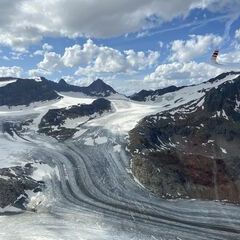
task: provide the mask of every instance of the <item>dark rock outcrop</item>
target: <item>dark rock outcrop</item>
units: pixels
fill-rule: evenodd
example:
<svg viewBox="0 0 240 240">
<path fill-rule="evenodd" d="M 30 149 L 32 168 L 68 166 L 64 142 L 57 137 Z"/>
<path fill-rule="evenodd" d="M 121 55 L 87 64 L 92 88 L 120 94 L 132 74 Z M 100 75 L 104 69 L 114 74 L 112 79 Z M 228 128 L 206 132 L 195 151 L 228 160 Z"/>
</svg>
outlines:
<svg viewBox="0 0 240 240">
<path fill-rule="evenodd" d="M 131 100 L 138 101 L 144 101 L 149 100 L 153 101 L 158 97 L 164 95 L 164 94 L 174 92 L 184 87 L 168 86 L 170 87 L 162 88 L 164 89 L 150 90 L 141 90 L 140 92 L 136 93 L 129 97 Z"/>
<path fill-rule="evenodd" d="M 196 102 L 189 103 L 189 106 L 182 106 L 176 109 L 164 112 L 144 118 L 130 133 L 130 143 L 129 147 L 133 157 L 133 172 L 140 181 L 151 190 L 163 197 L 170 198 L 185 197 L 218 200 L 227 200 L 231 202 L 240 202 L 240 123 L 240 76 L 232 81 L 221 84 L 218 88 L 214 88 L 207 92 L 203 98 Z"/>
<path fill-rule="evenodd" d="M 44 183 L 39 181 L 36 181 L 30 177 L 34 170 L 31 164 L 27 164 L 23 167 L 18 166 L 9 168 L 4 168 L 0 169 L 0 208 L 4 208 L 8 206 L 13 206 L 21 209 L 25 209 L 28 202 L 28 194 L 24 191 L 29 190 L 30 190 L 34 193 L 41 191 L 44 187 Z"/>
<path fill-rule="evenodd" d="M 39 132 L 56 138 L 59 140 L 65 140 L 73 136 L 73 135 L 78 129 L 74 128 L 70 128 L 64 127 L 64 124 L 67 119 L 74 119 L 82 117 L 88 117 L 86 121 L 88 121 L 96 117 L 95 113 L 101 115 L 105 112 L 108 112 L 112 110 L 111 103 L 110 101 L 103 98 L 98 98 L 100 99 L 95 100 L 90 104 L 75 105 L 69 108 L 53 109 L 49 110 L 45 116 L 43 116 L 39 125 Z"/>
</svg>

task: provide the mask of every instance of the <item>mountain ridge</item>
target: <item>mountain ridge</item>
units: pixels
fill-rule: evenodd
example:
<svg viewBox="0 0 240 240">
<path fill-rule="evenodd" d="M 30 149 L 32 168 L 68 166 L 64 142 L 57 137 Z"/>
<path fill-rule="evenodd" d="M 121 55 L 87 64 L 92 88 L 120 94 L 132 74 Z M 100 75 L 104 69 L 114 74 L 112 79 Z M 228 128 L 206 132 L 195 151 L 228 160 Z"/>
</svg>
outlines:
<svg viewBox="0 0 240 240">
<path fill-rule="evenodd" d="M 103 80 L 98 79 L 86 87 L 81 87 L 73 85 L 68 84 L 65 80 L 61 79 L 58 83 L 54 82 L 42 77 L 38 79 L 25 79 L 19 78 L 8 77 L 4 78 L 0 78 L 0 83 L 5 84 L 0 87 L 0 106 L 9 106 L 7 107 L 22 105 L 28 106 L 32 103 L 40 101 L 47 101 L 61 99 L 62 97 L 57 93 L 64 92 L 76 92 L 84 94 L 88 96 L 95 97 L 108 97 L 112 95 L 117 93 L 113 88 L 102 81 Z"/>
<path fill-rule="evenodd" d="M 155 193 L 165 198 L 195 198 L 215 200 L 226 200 L 236 203 L 240 202 L 239 156 L 240 132 L 240 74 L 230 80 L 222 83 L 217 87 L 212 88 L 196 101 L 192 101 L 172 109 L 161 112 L 155 115 L 148 116 L 141 120 L 139 124 L 130 132 L 130 146 L 133 162 L 133 171 L 135 175 L 141 182 L 145 186 Z M 226 78 L 229 74 L 225 74 L 215 80 Z"/>
<path fill-rule="evenodd" d="M 114 90 L 111 86 L 107 84 L 101 79 L 97 79 L 88 86 L 83 87 L 75 85 L 68 84 L 64 79 L 60 79 L 58 83 L 47 79 L 43 77 L 40 77 L 35 79 L 31 78 L 29 79 L 25 78 L 5 77 L 0 77 L 0 106 L 4 105 L 13 106 L 18 105 L 17 101 L 11 100 L 3 100 L 4 98 L 8 99 L 11 95 L 11 86 L 17 97 L 21 92 L 14 90 L 14 85 L 17 85 L 22 90 L 26 89 L 27 85 L 33 85 L 34 91 L 39 87 L 39 91 L 44 95 L 42 90 L 45 89 L 49 92 L 49 96 L 39 97 L 35 99 L 34 97 L 30 100 L 20 101 L 22 105 L 28 105 L 32 102 L 37 101 L 44 101 L 56 99 L 62 97 L 59 95 L 57 96 L 58 93 L 53 94 L 53 91 L 60 92 L 77 92 L 82 93 L 89 96 L 96 97 L 108 97 L 114 94 L 117 94 L 118 92 Z M 149 101 L 154 101 L 163 95 L 167 93 L 172 93 L 177 91 L 183 88 L 189 87 L 195 85 L 183 86 L 172 86 L 174 85 L 154 90 L 146 90 L 144 89 L 127 97 L 131 100 L 142 102 Z M 240 74 L 240 72 L 231 71 L 219 75 L 202 83 L 206 83 L 208 82 L 212 83 L 220 80 L 227 76 L 230 76 L 234 74 Z M 33 89 L 29 87 L 28 91 Z M 18 83 L 21 82 L 24 86 Z M 4 84 L 2 87 L 1 83 Z"/>
</svg>

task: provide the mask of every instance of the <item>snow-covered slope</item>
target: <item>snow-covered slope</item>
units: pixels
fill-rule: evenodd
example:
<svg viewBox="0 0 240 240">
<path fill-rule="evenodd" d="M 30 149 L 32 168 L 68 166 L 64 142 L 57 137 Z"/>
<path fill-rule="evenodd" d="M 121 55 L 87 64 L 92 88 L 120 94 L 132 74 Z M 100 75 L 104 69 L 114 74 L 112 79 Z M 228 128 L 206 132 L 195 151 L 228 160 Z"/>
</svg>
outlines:
<svg viewBox="0 0 240 240">
<path fill-rule="evenodd" d="M 4 81 L 0 81 L 0 87 L 3 87 L 11 83 L 13 83 L 17 81 L 18 80 L 14 79 L 12 80 Z"/>
</svg>

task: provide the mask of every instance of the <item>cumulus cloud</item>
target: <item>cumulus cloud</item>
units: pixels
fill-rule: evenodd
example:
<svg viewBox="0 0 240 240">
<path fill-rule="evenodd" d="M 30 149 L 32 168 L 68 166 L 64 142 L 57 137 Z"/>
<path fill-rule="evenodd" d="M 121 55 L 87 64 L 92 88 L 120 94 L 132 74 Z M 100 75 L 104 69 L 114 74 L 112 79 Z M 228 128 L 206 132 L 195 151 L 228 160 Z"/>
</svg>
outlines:
<svg viewBox="0 0 240 240">
<path fill-rule="evenodd" d="M 190 39 L 188 40 L 176 40 L 171 43 L 171 47 L 172 55 L 170 56 L 170 60 L 175 61 L 187 62 L 206 53 L 214 47 L 218 46 L 221 42 L 222 38 L 213 34 L 209 34 L 205 35 L 190 35 Z"/>
<path fill-rule="evenodd" d="M 51 51 L 53 48 L 53 46 L 47 43 L 45 43 L 42 45 L 42 49 L 38 50 L 33 53 L 33 55 L 41 55 L 39 56 L 44 55 L 44 53 Z"/>
<path fill-rule="evenodd" d="M 141 51 L 140 52 L 136 52 L 133 50 L 128 50 L 124 52 L 126 56 L 127 63 L 131 66 L 132 69 L 141 70 L 147 68 L 147 67 L 155 65 L 160 56 L 159 52 L 150 50 L 146 53 Z"/>
<path fill-rule="evenodd" d="M 23 71 L 23 69 L 19 67 L 15 66 L 9 67 L 2 66 L 1 68 L 0 66 L 0 77 L 20 77 Z"/>
<path fill-rule="evenodd" d="M 144 81 L 147 82 L 153 86 L 158 87 L 165 87 L 171 85 L 194 84 L 202 82 L 214 77 L 222 72 L 222 70 L 203 62 L 199 63 L 198 63 L 194 61 L 190 61 L 192 62 L 185 63 L 181 62 L 177 62 L 166 64 L 159 65 L 154 72 L 148 75 L 144 78 Z"/>
<path fill-rule="evenodd" d="M 62 58 L 62 60 L 65 66 L 69 67 L 73 67 L 82 64 L 86 65 L 88 64 L 97 56 L 98 56 L 101 50 L 101 47 L 99 47 L 93 43 L 93 42 L 90 38 L 83 46 L 83 47 L 77 44 L 70 47 L 66 48 L 64 54 Z"/>
<path fill-rule="evenodd" d="M 103 38 L 118 36 L 143 30 L 146 31 L 149 27 L 153 27 L 164 21 L 169 21 L 178 16 L 186 16 L 193 8 L 205 8 L 221 10 L 225 9 L 226 4 L 235 3 L 233 9 L 238 9 L 240 4 L 238 0 L 187 0 L 183 1 L 175 0 L 130 0 L 113 1 L 107 0 L 92 0 L 90 1 L 82 0 L 12 0 L 0 0 L 0 43 L 12 47 L 17 50 L 22 51 L 29 45 L 38 42 L 45 36 L 53 36 L 76 37 L 81 36 Z"/>
<path fill-rule="evenodd" d="M 44 59 L 37 65 L 39 69 L 41 69 L 45 71 L 49 71 L 51 72 L 55 71 L 60 70 L 62 66 L 61 55 L 54 52 L 45 52 L 44 57 Z"/>
<path fill-rule="evenodd" d="M 42 49 L 45 51 L 51 51 L 53 48 L 53 46 L 47 43 L 45 43 L 42 45 Z"/>
<path fill-rule="evenodd" d="M 117 50 L 110 48 L 103 48 L 92 62 L 91 64 L 85 67 L 79 67 L 75 74 L 79 76 L 84 75 L 88 76 L 89 75 L 93 75 L 99 73 L 126 73 L 130 74 L 144 69 L 152 66 L 157 63 L 157 61 L 160 56 L 158 52 L 149 51 L 145 53 L 146 52 L 136 52 L 133 50 L 124 51 L 123 53 Z"/>
<path fill-rule="evenodd" d="M 231 63 L 239 63 L 239 68 L 240 66 L 240 50 L 238 49 L 234 49 L 236 50 L 225 53 L 221 54 L 221 51 L 219 57 L 219 62 L 222 63 L 228 63 L 229 67 L 231 67 Z"/>
<path fill-rule="evenodd" d="M 79 45 L 75 45 L 71 47 L 65 49 L 65 52 L 62 58 L 64 65 L 68 67 L 74 67 L 80 65 L 82 65 L 77 72 L 77 75 L 89 75 L 89 73 L 98 73 L 102 72 L 109 73 L 131 72 L 137 70 L 141 70 L 147 67 L 155 64 L 160 56 L 158 52 L 151 51 L 145 52 L 136 52 L 132 50 L 128 50 L 123 52 L 106 46 L 98 46 L 94 44 L 92 40 L 88 40 L 82 47 Z"/>
<path fill-rule="evenodd" d="M 99 73 L 108 73 L 112 74 L 119 73 L 131 73 L 142 70 L 155 65 L 158 61 L 161 53 L 153 51 L 141 52 L 143 51 L 137 52 L 133 50 L 128 50 L 122 52 L 116 49 L 110 47 L 104 46 L 99 46 L 94 44 L 92 40 L 88 40 L 83 46 L 77 44 L 67 48 L 62 56 L 54 52 L 44 52 L 44 59 L 38 64 L 38 68 L 43 69 L 49 71 L 54 71 L 59 70 L 64 67 L 79 67 L 75 74 L 79 76 L 93 76 Z"/>
</svg>

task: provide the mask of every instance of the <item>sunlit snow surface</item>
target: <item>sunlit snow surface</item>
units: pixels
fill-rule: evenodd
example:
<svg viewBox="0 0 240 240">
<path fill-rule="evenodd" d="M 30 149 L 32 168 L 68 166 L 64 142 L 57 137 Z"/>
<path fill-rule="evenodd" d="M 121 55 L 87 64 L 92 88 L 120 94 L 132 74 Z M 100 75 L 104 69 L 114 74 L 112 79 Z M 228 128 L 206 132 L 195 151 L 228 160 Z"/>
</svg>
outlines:
<svg viewBox="0 0 240 240">
<path fill-rule="evenodd" d="M 17 81 L 18 80 L 11 80 L 7 81 L 0 81 L 0 87 L 3 87 L 11 83 L 13 83 Z"/>
<path fill-rule="evenodd" d="M 0 137 L 0 149 L 1 153 L 0 166 L 9 166 L 31 162 L 35 163 L 36 171 L 32 176 L 38 180 L 43 179 L 48 186 L 40 202 L 34 197 L 32 205 L 36 204 L 37 213 L 28 211 L 20 214 L 0 214 L 0 239 L 21 240 L 121 240 L 143 240 L 166 239 L 170 240 L 217 239 L 239 239 L 240 233 L 240 206 L 211 201 L 183 200 L 162 200 L 152 195 L 134 179 L 131 173 L 128 153 L 126 150 L 127 132 L 135 126 L 140 119 L 147 115 L 173 108 L 184 103 L 201 98 L 204 93 L 197 91 L 216 86 L 227 79 L 213 84 L 208 83 L 183 89 L 175 93 L 167 94 L 159 98 L 157 102 L 138 103 L 119 96 L 114 96 L 111 100 L 115 111 L 84 124 L 74 136 L 74 140 L 63 143 L 59 143 L 55 140 L 36 133 L 37 125 L 48 109 L 64 107 L 80 103 L 91 103 L 94 99 L 69 94 L 59 101 L 39 104 L 25 108 L 24 112 L 17 109 L 2 109 L 0 113 L 0 121 L 9 120 L 14 121 L 34 117 L 34 121 L 25 134 L 23 139 L 19 137 L 12 138 L 3 133 Z M 181 102 L 173 103 L 179 98 L 183 98 Z"/>
</svg>

